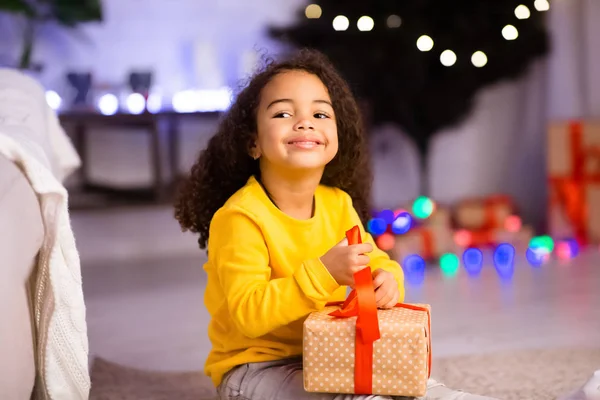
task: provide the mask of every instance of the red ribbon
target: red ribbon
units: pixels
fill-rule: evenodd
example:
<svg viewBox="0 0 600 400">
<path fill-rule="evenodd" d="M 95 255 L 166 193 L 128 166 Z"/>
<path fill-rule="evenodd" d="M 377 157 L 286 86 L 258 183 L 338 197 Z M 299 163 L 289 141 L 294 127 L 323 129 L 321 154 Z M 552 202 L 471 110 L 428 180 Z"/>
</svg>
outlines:
<svg viewBox="0 0 600 400">
<path fill-rule="evenodd" d="M 413 229 L 413 233 L 419 235 L 422 241 L 421 256 L 425 259 L 430 259 L 434 257 L 435 253 L 435 249 L 437 248 L 434 244 L 436 241 L 434 237 L 433 232 L 431 228 L 425 227 L 420 227 Z"/>
<path fill-rule="evenodd" d="M 327 305 L 342 305 L 341 309 L 331 312 L 331 316 L 342 318 L 357 316 L 355 342 L 355 357 L 354 394 L 372 395 L 373 343 L 381 337 L 371 269 L 367 267 L 354 274 L 355 289 L 350 294 L 345 302 L 328 303 Z M 355 226 L 346 233 L 349 245 L 362 243 L 359 226 Z M 428 313 L 428 332 L 430 332 L 430 317 L 428 308 L 399 303 L 395 306 Z M 429 339 L 429 350 L 428 369 L 430 375 L 431 367 L 431 339 Z"/>
</svg>

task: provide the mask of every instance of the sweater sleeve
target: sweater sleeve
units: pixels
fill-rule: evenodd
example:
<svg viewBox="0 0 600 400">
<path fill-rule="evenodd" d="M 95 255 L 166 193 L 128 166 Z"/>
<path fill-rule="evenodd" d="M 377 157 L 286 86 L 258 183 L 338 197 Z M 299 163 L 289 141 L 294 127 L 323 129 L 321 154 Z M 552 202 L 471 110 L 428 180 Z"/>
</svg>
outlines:
<svg viewBox="0 0 600 400">
<path fill-rule="evenodd" d="M 378 248 L 374 241 L 373 237 L 364 228 L 359 216 L 352 203 L 352 198 L 345 192 L 341 191 L 343 199 L 344 219 L 344 229 L 347 230 L 358 224 L 363 242 L 370 243 L 373 247 L 373 251 L 369 255 L 370 261 L 369 265 L 372 271 L 379 269 L 382 269 L 391 272 L 395 277 L 398 284 L 400 295 L 399 302 L 403 302 L 405 297 L 404 278 L 404 273 L 399 263 L 393 260 L 391 260 L 388 254 Z"/>
<path fill-rule="evenodd" d="M 269 253 L 261 229 L 252 216 L 242 209 L 229 208 L 216 213 L 211 224 L 209 255 L 213 256 L 219 279 L 229 307 L 232 320 L 240 331 L 250 338 L 257 338 L 299 319 L 314 311 L 322 309 L 332 294 L 339 286 L 319 259 L 310 259 L 289 269 L 294 271 L 293 276 L 271 279 L 271 268 L 269 264 Z"/>
</svg>

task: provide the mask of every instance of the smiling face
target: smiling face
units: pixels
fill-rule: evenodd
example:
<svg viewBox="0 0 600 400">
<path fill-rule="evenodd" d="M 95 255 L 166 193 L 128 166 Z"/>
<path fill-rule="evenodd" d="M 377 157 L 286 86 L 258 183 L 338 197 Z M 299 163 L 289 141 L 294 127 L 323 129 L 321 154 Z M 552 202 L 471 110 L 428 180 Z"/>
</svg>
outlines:
<svg viewBox="0 0 600 400">
<path fill-rule="evenodd" d="M 256 145 L 250 155 L 261 157 L 260 168 L 276 168 L 295 171 L 302 170 L 322 170 L 334 158 L 338 150 L 338 137 L 335 117 L 328 90 L 317 76 L 303 71 L 287 71 L 277 75 L 263 88 L 257 114 L 257 136 Z"/>
</svg>

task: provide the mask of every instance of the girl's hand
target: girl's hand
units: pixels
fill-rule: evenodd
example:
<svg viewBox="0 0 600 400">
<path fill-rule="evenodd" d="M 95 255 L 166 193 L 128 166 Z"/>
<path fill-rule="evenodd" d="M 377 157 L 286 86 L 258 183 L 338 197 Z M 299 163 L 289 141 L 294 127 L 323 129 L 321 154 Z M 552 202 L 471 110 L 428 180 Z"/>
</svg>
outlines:
<svg viewBox="0 0 600 400">
<path fill-rule="evenodd" d="M 378 308 L 387 309 L 393 308 L 398 302 L 400 295 L 398 284 L 393 274 L 382 269 L 377 269 L 372 273 L 375 292 L 376 304 Z"/>
<path fill-rule="evenodd" d="M 348 245 L 347 239 L 345 239 L 333 247 L 324 255 L 320 259 L 323 264 L 328 270 L 339 285 L 354 286 L 354 273 L 364 268 L 368 265 L 370 258 L 364 253 L 368 253 L 373 250 L 373 246 L 369 243 L 365 243 L 353 245 Z"/>
</svg>

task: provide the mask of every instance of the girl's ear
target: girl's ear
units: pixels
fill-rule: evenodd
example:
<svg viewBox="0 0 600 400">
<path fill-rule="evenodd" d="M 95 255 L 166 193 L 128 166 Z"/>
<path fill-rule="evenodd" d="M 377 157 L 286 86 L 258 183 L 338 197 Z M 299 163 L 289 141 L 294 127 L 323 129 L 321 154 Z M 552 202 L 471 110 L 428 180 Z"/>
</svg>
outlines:
<svg viewBox="0 0 600 400">
<path fill-rule="evenodd" d="M 261 155 L 261 153 L 256 143 L 254 143 L 249 150 L 249 155 L 255 160 L 259 159 Z"/>
</svg>

